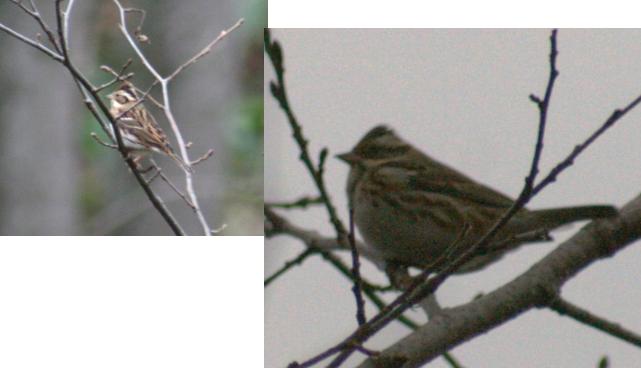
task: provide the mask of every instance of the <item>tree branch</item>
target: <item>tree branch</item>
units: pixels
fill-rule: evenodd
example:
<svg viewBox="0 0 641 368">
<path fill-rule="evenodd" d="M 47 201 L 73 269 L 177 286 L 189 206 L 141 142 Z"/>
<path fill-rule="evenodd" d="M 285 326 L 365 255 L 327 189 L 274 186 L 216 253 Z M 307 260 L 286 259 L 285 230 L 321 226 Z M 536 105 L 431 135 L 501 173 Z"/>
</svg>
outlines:
<svg viewBox="0 0 641 368">
<path fill-rule="evenodd" d="M 407 361 L 402 368 L 419 367 L 437 357 L 440 351 L 445 351 L 488 331 L 534 307 L 544 307 L 557 297 L 559 288 L 579 272 L 597 260 L 609 257 L 641 237 L 641 194 L 622 208 L 617 218 L 594 221 L 590 223 L 523 274 L 507 284 L 492 292 L 465 305 L 445 310 L 432 322 L 425 325 L 381 352 L 381 357 L 403 356 Z M 371 358 L 358 366 L 364 368 L 376 367 L 376 362 Z"/>
<path fill-rule="evenodd" d="M 562 316 L 567 316 L 589 326 L 634 345 L 634 346 L 641 347 L 641 335 L 628 330 L 617 324 L 595 315 L 586 310 L 567 301 L 560 297 L 559 297 L 550 302 L 549 307 L 550 309 L 555 311 Z"/>
<path fill-rule="evenodd" d="M 308 151 L 308 140 L 303 136 L 302 128 L 294 114 L 289 103 L 287 95 L 284 77 L 285 69 L 284 70 L 282 49 L 280 45 L 277 41 L 272 42 L 269 29 L 265 29 L 264 38 L 265 49 L 270 59 L 275 71 L 277 80 L 270 82 L 271 93 L 278 102 L 281 108 L 286 115 L 290 126 L 292 130 L 293 137 L 299 148 L 300 152 L 300 158 L 313 180 L 325 205 L 327 211 L 331 222 L 336 232 L 338 239 L 342 239 L 346 238 L 347 234 L 345 227 L 338 216 L 335 207 L 331 201 L 322 176 L 322 163 L 324 159 L 319 160 L 319 168 L 314 164 Z M 327 152 L 325 149 L 325 157 Z"/>
</svg>

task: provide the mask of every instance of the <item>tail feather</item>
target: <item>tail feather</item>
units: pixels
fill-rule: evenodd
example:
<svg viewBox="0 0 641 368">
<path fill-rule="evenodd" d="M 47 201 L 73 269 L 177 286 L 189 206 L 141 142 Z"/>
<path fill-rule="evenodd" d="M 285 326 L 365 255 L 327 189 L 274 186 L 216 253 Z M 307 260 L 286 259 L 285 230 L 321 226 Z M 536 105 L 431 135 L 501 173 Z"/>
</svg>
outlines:
<svg viewBox="0 0 641 368">
<path fill-rule="evenodd" d="M 531 211 L 531 214 L 536 217 L 540 224 L 545 228 L 552 229 L 572 222 L 584 220 L 606 218 L 617 216 L 618 212 L 615 207 L 606 205 L 591 205 L 589 206 L 582 206 L 558 208 L 538 210 Z"/>
</svg>

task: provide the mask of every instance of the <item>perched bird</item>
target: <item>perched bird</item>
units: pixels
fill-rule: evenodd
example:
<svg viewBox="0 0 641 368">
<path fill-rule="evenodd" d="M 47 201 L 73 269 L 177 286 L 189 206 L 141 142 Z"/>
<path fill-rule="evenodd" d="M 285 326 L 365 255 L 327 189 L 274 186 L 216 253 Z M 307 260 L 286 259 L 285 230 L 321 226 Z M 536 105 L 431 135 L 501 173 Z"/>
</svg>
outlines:
<svg viewBox="0 0 641 368">
<path fill-rule="evenodd" d="M 347 188 L 349 203 L 354 212 L 354 221 L 366 243 L 380 254 L 383 260 L 400 265 L 426 268 L 444 253 L 452 260 L 475 244 L 513 203 L 512 199 L 498 192 L 427 156 L 398 137 L 392 130 L 385 126 L 378 126 L 369 131 L 351 151 L 337 156 L 350 166 Z M 507 251 L 514 249 L 525 242 L 550 240 L 546 237 L 526 238 L 526 234 L 543 233 L 574 221 L 615 216 L 618 212 L 613 206 L 592 205 L 538 210 L 522 209 L 507 223 L 488 246 L 479 250 L 475 257 L 459 268 L 458 273 L 474 271 L 500 259 Z"/>
<path fill-rule="evenodd" d="M 134 161 L 138 163 L 145 153 L 155 152 L 167 155 L 177 162 L 179 166 L 185 170 L 190 170 L 183 160 L 175 153 L 168 140 L 166 135 L 149 112 L 142 103 L 140 103 L 134 87 L 131 83 L 125 81 L 117 90 L 107 96 L 111 103 L 110 110 L 111 115 L 117 119 L 117 124 L 124 144 L 127 149 L 131 150 L 134 157 Z M 112 136 L 115 141 L 115 137 L 111 123 L 108 127 Z"/>
</svg>

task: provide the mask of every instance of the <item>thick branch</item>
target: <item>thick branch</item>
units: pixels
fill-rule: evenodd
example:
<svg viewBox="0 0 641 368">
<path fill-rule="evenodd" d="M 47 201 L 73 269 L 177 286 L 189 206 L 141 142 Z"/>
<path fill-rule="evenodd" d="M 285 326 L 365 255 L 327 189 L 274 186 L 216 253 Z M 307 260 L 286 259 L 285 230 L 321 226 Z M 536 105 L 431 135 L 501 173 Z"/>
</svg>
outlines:
<svg viewBox="0 0 641 368">
<path fill-rule="evenodd" d="M 402 356 L 407 360 L 403 368 L 418 367 L 436 358 L 439 354 L 492 329 L 534 307 L 545 306 L 556 297 L 562 285 L 596 260 L 609 257 L 641 237 L 641 195 L 622 208 L 617 218 L 592 222 L 523 274 L 504 286 L 474 301 L 462 306 L 446 310 L 430 322 L 383 351 L 381 357 L 393 357 Z M 358 367 L 376 367 L 375 359 L 369 359 Z"/>
</svg>

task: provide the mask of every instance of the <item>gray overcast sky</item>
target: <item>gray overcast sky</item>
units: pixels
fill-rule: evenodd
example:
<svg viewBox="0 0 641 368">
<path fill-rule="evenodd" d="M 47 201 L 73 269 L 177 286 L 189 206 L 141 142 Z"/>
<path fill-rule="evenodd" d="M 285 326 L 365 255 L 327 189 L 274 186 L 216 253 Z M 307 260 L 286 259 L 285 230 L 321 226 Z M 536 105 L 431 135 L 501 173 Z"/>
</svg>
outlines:
<svg viewBox="0 0 641 368">
<path fill-rule="evenodd" d="M 315 152 L 326 146 L 332 154 L 349 150 L 374 124 L 386 123 L 424 152 L 511 196 L 518 194 L 531 158 L 538 114 L 528 97 L 531 92 L 542 96 L 548 76 L 549 30 L 409 30 L 383 30 L 273 30 L 273 36 L 284 48 L 287 87 L 293 107 Z M 611 114 L 641 93 L 641 30 L 563 30 L 558 35 L 560 74 L 554 91 L 542 164 L 543 173 L 562 158 Z M 355 328 L 354 303 L 349 284 L 324 262 L 315 259 L 294 270 L 265 290 L 265 367 L 283 367 L 292 360 L 301 361 L 339 341 Z M 638 349 L 543 309 L 528 313 L 452 351 L 464 365 L 478 367 L 591 367 L 606 353 L 614 366 L 624 367 L 641 365 Z M 560 179 L 529 204 L 532 209 L 574 204 L 609 203 L 620 206 L 638 194 L 641 187 L 641 109 L 630 113 L 583 155 Z M 641 331 L 641 290 L 636 284 L 641 275 L 638 243 L 609 259 L 592 266 L 567 284 L 562 293 L 567 299 L 637 331 Z M 304 171 L 286 121 L 265 88 L 265 201 L 288 200 L 315 193 L 311 181 Z M 450 307 L 467 301 L 479 292 L 492 290 L 525 270 L 553 248 L 553 243 L 526 247 L 482 272 L 450 279 L 437 295 L 442 304 Z M 266 241 L 265 274 L 269 274 L 303 248 L 298 242 L 281 237 Z M 344 188 L 348 168 L 336 159 L 328 159 L 326 174 L 328 186 L 343 218 L 347 218 Z M 292 212 L 289 216 L 295 223 L 331 235 L 326 215 L 322 210 Z M 374 349 L 383 348 L 408 332 L 402 326 L 392 325 L 366 346 Z M 372 266 L 364 268 L 368 278 L 381 281 L 385 278 Z M 554 233 L 557 240 L 565 239 L 580 227 Z M 273 77 L 272 66 L 265 63 L 265 81 Z M 447 367 L 440 360 L 433 367 Z"/>
</svg>

